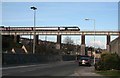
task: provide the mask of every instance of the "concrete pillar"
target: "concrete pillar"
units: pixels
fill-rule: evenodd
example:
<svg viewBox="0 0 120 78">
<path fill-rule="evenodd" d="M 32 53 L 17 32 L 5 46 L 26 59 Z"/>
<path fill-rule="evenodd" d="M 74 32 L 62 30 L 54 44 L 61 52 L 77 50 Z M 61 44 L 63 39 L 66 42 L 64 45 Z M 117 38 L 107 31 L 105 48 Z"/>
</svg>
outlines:
<svg viewBox="0 0 120 78">
<path fill-rule="evenodd" d="M 14 35 L 8 35 L 13 39 L 14 39 Z"/>
<path fill-rule="evenodd" d="M 19 43 L 20 39 L 20 35 L 14 35 L 14 42 Z"/>
<path fill-rule="evenodd" d="M 35 42 L 35 44 L 38 44 L 39 39 L 39 35 L 36 35 Z"/>
<path fill-rule="evenodd" d="M 85 55 L 85 35 L 83 33 L 81 36 L 81 53 L 79 54 L 84 55 Z"/>
<path fill-rule="evenodd" d="M 107 38 L 107 42 L 106 46 L 108 53 L 110 50 L 110 35 L 108 33 Z"/>
<path fill-rule="evenodd" d="M 120 36 L 120 31 L 119 33 L 119 38 Z"/>
<path fill-rule="evenodd" d="M 61 47 L 61 35 L 57 35 L 57 40 L 56 49 L 60 49 Z"/>
</svg>

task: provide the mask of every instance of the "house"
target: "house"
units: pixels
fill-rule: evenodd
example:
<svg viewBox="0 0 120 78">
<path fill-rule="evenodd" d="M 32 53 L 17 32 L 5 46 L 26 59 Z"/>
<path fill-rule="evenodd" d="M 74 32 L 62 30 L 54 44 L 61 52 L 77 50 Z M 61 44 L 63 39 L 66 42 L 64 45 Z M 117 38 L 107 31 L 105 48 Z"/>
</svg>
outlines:
<svg viewBox="0 0 120 78">
<path fill-rule="evenodd" d="M 110 52 L 113 53 L 117 53 L 120 57 L 120 37 L 117 37 L 117 38 L 110 42 Z"/>
</svg>

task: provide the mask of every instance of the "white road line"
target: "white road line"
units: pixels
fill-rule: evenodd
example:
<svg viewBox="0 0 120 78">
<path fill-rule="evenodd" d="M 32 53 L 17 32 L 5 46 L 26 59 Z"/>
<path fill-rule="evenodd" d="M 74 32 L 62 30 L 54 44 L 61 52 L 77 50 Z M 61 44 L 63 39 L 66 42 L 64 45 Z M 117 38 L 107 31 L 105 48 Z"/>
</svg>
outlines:
<svg viewBox="0 0 120 78">
<path fill-rule="evenodd" d="M 19 68 L 30 67 L 35 66 L 39 66 L 37 65 L 26 65 L 28 66 L 24 65 L 26 66 L 21 66 L 9 67 L 0 68 L 1 69 L 10 69 Z"/>
<path fill-rule="evenodd" d="M 24 65 L 25 66 L 3 67 L 3 68 L 0 68 L 0 70 L 5 70 L 5 69 L 14 69 L 14 68 L 25 68 L 25 67 L 39 66 L 39 65 L 42 65 L 46 67 L 45 65 L 48 65 L 49 66 L 49 64 L 37 64 L 37 65 Z M 67 63 L 70 63 L 74 61 L 67 62 Z M 61 64 L 63 64 L 62 62 Z M 65 62 L 66 63 L 66 62 Z M 52 64 L 51 65 L 52 65 Z M 53 65 L 54 65 L 54 64 Z"/>
<path fill-rule="evenodd" d="M 38 70 L 36 69 L 28 69 L 30 70 L 26 70 L 22 71 L 24 70 L 20 71 L 16 71 L 19 73 L 22 73 L 32 71 Z M 13 73 L 14 72 L 10 72 L 8 73 L 4 73 L 1 75 L 8 75 Z"/>
</svg>

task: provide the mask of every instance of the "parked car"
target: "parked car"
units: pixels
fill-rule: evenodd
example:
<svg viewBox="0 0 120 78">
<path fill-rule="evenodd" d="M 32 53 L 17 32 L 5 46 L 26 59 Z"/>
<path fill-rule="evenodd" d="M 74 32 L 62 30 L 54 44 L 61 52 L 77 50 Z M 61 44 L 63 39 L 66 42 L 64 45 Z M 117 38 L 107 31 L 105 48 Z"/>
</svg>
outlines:
<svg viewBox="0 0 120 78">
<path fill-rule="evenodd" d="M 76 60 L 77 60 L 79 66 L 91 66 L 91 57 L 86 55 L 78 55 Z"/>
</svg>

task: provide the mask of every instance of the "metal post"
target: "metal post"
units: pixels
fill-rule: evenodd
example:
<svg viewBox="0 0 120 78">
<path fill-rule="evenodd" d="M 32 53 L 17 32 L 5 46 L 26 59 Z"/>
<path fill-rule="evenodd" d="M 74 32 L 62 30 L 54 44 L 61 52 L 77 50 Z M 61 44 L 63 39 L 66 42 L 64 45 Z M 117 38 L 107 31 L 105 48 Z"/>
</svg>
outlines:
<svg viewBox="0 0 120 78">
<path fill-rule="evenodd" d="M 93 19 L 94 23 L 94 66 L 95 64 L 95 19 Z"/>
<path fill-rule="evenodd" d="M 34 37 L 33 41 L 34 39 L 33 44 L 33 55 L 35 52 L 35 37 L 36 39 L 35 34 L 36 36 L 35 31 L 35 19 L 36 11 L 34 9 L 34 29 L 33 27 L 34 32 L 34 36 L 33 39 Z"/>
<path fill-rule="evenodd" d="M 34 35 L 33 39 L 34 37 L 33 41 L 34 39 L 33 44 L 33 55 L 35 52 L 35 37 L 36 39 L 35 34 L 36 36 L 35 31 L 35 25 L 36 25 L 35 21 L 36 11 L 34 9 L 34 29 L 33 27 Z"/>
<path fill-rule="evenodd" d="M 32 43 L 31 32 L 30 33 L 30 53 L 32 53 Z"/>
<path fill-rule="evenodd" d="M 95 19 L 91 19 L 87 18 L 84 20 L 93 20 L 94 24 L 94 65 L 95 63 Z"/>
<path fill-rule="evenodd" d="M 33 42 L 33 55 L 35 52 L 35 45 L 36 35 L 35 31 L 36 21 L 36 9 L 38 8 L 34 7 L 32 7 L 30 8 L 34 10 L 34 25 L 33 32 L 34 34 L 33 39 L 34 37 Z"/>
</svg>

